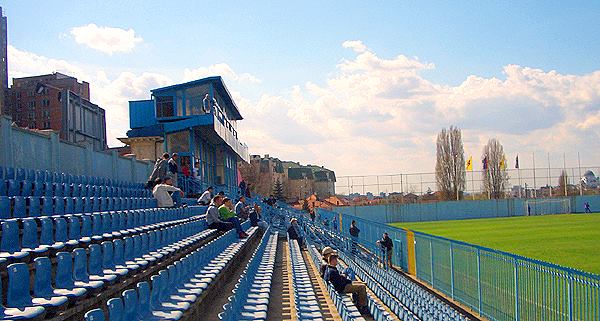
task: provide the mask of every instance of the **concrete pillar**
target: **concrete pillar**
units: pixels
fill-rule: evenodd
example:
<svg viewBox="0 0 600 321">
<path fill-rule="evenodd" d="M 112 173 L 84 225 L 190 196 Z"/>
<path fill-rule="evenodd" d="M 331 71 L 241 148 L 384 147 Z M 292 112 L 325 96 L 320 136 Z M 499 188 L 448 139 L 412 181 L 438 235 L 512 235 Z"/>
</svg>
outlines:
<svg viewBox="0 0 600 321">
<path fill-rule="evenodd" d="M 5 167 L 14 167 L 14 157 L 12 143 L 13 145 L 12 128 L 11 124 L 13 119 L 5 116 L 0 116 L 0 146 L 2 151 L 0 160 L 1 164 Z"/>
<path fill-rule="evenodd" d="M 51 154 L 50 156 L 51 170 L 57 172 L 62 172 L 61 170 L 60 157 L 60 139 L 58 133 L 54 132 L 50 134 Z"/>
</svg>

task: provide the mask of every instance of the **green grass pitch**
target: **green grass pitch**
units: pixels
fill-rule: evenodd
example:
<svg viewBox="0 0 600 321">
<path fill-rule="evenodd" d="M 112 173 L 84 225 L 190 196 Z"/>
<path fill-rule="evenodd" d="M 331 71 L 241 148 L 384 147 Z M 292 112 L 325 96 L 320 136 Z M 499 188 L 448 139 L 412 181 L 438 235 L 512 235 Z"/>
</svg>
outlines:
<svg viewBox="0 0 600 321">
<path fill-rule="evenodd" d="M 600 274 L 600 214 L 570 214 L 566 215 L 555 215 L 483 219 L 427 222 L 401 223 L 392 223 L 393 226 L 406 228 L 504 251 L 593 273 Z"/>
</svg>

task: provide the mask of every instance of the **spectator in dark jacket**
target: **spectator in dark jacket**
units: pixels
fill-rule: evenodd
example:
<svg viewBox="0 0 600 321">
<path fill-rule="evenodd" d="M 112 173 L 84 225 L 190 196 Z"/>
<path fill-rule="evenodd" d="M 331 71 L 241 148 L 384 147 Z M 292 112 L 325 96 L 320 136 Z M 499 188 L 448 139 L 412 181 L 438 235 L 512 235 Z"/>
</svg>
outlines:
<svg viewBox="0 0 600 321">
<path fill-rule="evenodd" d="M 381 247 L 384 252 L 385 256 L 384 262 L 384 266 L 392 267 L 393 244 L 392 240 L 389 236 L 387 232 L 384 232 L 382 239 L 377 241 L 377 244 Z"/>
<path fill-rule="evenodd" d="M 357 246 L 357 240 L 359 236 L 360 230 L 356 225 L 356 221 L 354 220 L 352 220 L 350 230 L 349 228 L 349 232 L 352 238 L 352 247 L 351 252 L 352 254 L 356 254 Z"/>
<path fill-rule="evenodd" d="M 367 305 L 367 299 L 366 286 L 359 282 L 353 282 L 337 270 L 338 258 L 337 254 L 333 254 L 329 256 L 328 265 L 325 274 L 325 280 L 330 283 L 338 293 L 350 293 L 356 296 L 358 310 L 362 314 L 370 314 Z"/>
<path fill-rule="evenodd" d="M 152 172 L 148 179 L 147 186 L 150 190 L 152 190 L 158 178 L 162 182 L 166 178 L 168 170 L 169 153 L 164 153 L 161 159 L 157 159 Z"/>
<path fill-rule="evenodd" d="M 287 231 L 288 233 L 289 239 L 293 240 L 291 239 L 297 240 L 299 246 L 302 247 L 303 245 L 303 238 L 301 230 L 299 226 L 298 227 L 297 219 L 292 217 L 290 226 Z"/>
</svg>

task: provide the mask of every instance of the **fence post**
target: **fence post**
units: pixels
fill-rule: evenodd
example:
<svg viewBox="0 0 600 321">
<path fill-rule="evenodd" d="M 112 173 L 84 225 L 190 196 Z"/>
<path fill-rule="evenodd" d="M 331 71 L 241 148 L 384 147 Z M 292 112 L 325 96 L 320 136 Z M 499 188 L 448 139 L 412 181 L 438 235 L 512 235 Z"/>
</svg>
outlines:
<svg viewBox="0 0 600 321">
<path fill-rule="evenodd" d="M 568 305 L 569 321 L 573 321 L 573 307 L 574 309 L 573 294 L 574 289 L 573 286 L 573 277 L 571 272 L 569 270 L 568 275 L 568 297 L 569 301 Z"/>
<path fill-rule="evenodd" d="M 477 275 L 478 295 L 478 312 L 481 317 L 482 311 L 482 298 L 481 279 L 481 273 L 480 254 L 480 250 L 478 247 L 477 250 L 476 255 L 477 259 Z"/>
<path fill-rule="evenodd" d="M 432 239 L 433 238 L 429 237 L 430 258 L 431 268 L 431 284 L 434 288 L 435 287 L 434 276 L 434 261 Z"/>
<path fill-rule="evenodd" d="M 451 282 L 451 297 L 454 301 L 454 268 L 453 249 L 453 244 L 454 243 L 450 242 L 450 264 Z"/>
<path fill-rule="evenodd" d="M 514 278 L 515 298 L 515 320 L 518 321 L 520 320 L 519 309 L 519 281 L 518 276 L 519 278 L 518 269 L 518 259 L 514 258 Z"/>
</svg>

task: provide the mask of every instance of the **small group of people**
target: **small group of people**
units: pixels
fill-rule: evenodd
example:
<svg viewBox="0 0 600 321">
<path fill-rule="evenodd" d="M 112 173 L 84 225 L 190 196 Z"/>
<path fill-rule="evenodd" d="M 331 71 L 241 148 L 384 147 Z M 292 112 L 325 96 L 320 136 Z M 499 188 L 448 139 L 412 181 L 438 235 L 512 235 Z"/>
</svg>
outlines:
<svg viewBox="0 0 600 321">
<path fill-rule="evenodd" d="M 210 186 L 198 199 L 198 205 L 209 205 L 206 213 L 207 215 L 206 220 L 209 228 L 225 231 L 235 228 L 240 238 L 244 238 L 248 236 L 242 228 L 240 220 L 250 220 L 250 225 L 266 228 L 266 222 L 262 221 L 261 213 L 263 209 L 257 204 L 251 205 L 247 204 L 247 200 L 244 195 L 240 196 L 234 203 L 233 200 L 225 196 L 225 193 L 221 191 L 217 195 L 213 196 L 214 187 Z"/>
</svg>

